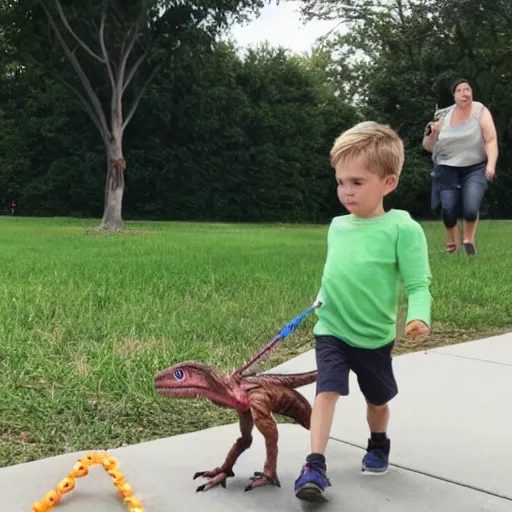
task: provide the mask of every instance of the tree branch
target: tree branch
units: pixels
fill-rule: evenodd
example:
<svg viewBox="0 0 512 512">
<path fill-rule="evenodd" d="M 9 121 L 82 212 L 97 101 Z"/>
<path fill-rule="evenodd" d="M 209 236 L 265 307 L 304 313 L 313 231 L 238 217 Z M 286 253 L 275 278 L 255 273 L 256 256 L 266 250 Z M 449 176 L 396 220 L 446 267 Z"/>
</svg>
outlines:
<svg viewBox="0 0 512 512">
<path fill-rule="evenodd" d="M 137 70 L 146 58 L 148 54 L 144 52 L 144 54 L 140 56 L 134 64 L 127 77 L 123 85 L 122 86 L 122 91 L 124 92 L 129 85 L 133 78 Z"/>
<path fill-rule="evenodd" d="M 104 10 L 102 13 L 99 32 L 99 37 L 100 45 L 110 81 L 112 90 L 111 105 L 111 124 L 113 130 L 113 124 L 115 119 L 120 119 L 122 115 L 122 106 L 120 84 L 116 82 L 112 68 L 109 54 L 105 43 L 105 39 L 104 35 L 106 14 Z"/>
<path fill-rule="evenodd" d="M 109 133 L 108 124 L 106 119 L 98 97 L 92 88 L 90 82 L 81 67 L 75 55 L 71 51 L 64 40 L 52 16 L 44 4 L 41 4 L 55 33 L 66 55 L 69 59 L 85 90 L 90 99 L 90 105 L 94 110 L 98 118 L 102 131 L 105 135 Z"/>
<path fill-rule="evenodd" d="M 144 93 L 149 84 L 160 69 L 163 65 L 163 63 L 159 63 L 161 64 L 156 65 L 152 71 L 139 92 L 136 97 L 123 124 L 122 129 L 124 130 L 130 121 L 133 116 Z"/>
<path fill-rule="evenodd" d="M 118 83 L 122 84 L 122 90 L 124 91 L 129 82 L 128 80 L 125 86 L 124 79 L 126 71 L 126 67 L 128 59 L 133 49 L 136 40 L 138 36 L 139 23 L 137 22 L 133 32 L 133 36 L 128 44 L 128 48 L 124 52 L 124 47 L 126 39 L 123 41 L 121 63 L 119 69 L 118 79 Z"/>
<path fill-rule="evenodd" d="M 108 74 L 111 84 L 113 92 L 115 89 L 115 80 L 111 65 L 110 59 L 105 43 L 104 35 L 105 25 L 105 21 L 106 15 L 104 10 L 101 17 L 101 21 L 99 31 L 99 39 L 102 52 L 103 56 L 103 60 L 106 66 Z"/>
<path fill-rule="evenodd" d="M 109 132 L 104 131 L 95 111 L 91 106 L 91 105 L 77 89 L 59 76 L 57 76 L 57 80 L 64 85 L 70 89 L 77 97 L 82 104 L 85 110 L 98 130 L 106 147 L 108 148 L 108 142 Z"/>
<path fill-rule="evenodd" d="M 56 7 L 60 17 L 64 25 L 73 37 L 86 51 L 90 55 L 100 62 L 104 64 L 104 60 L 85 44 L 77 35 L 70 26 L 68 21 L 65 15 L 59 0 L 55 0 Z M 47 10 L 44 4 L 43 5 L 43 9 Z"/>
<path fill-rule="evenodd" d="M 122 86 L 122 91 L 124 92 L 133 79 L 135 74 L 142 63 L 149 56 L 152 45 L 158 40 L 158 36 L 154 37 L 148 49 L 145 50 L 142 55 L 138 58 L 129 72 L 125 80 L 124 77 L 126 70 L 126 66 L 129 56 L 133 49 L 138 37 L 139 22 L 137 22 L 134 32 L 133 37 L 130 42 L 129 47 L 124 55 L 120 68 L 119 75 L 124 81 Z M 201 18 L 194 23 L 194 28 L 198 27 L 202 21 Z M 160 64 L 152 73 L 150 76 L 151 79 L 161 66 Z M 142 87 L 146 88 L 150 80 Z"/>
</svg>

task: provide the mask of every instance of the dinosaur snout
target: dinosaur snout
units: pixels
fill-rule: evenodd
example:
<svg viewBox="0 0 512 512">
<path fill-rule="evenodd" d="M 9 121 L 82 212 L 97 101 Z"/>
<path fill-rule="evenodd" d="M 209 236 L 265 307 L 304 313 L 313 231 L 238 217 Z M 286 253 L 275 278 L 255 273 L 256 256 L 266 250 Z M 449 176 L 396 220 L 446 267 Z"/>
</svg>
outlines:
<svg viewBox="0 0 512 512">
<path fill-rule="evenodd" d="M 154 381 L 156 383 L 166 378 L 167 373 L 168 369 L 159 371 L 155 374 Z"/>
<path fill-rule="evenodd" d="M 164 388 L 172 386 L 179 384 L 179 379 L 173 374 L 177 372 L 174 372 L 168 369 L 167 369 L 157 372 L 154 378 L 154 384 L 155 388 L 159 389 L 160 388 Z"/>
</svg>

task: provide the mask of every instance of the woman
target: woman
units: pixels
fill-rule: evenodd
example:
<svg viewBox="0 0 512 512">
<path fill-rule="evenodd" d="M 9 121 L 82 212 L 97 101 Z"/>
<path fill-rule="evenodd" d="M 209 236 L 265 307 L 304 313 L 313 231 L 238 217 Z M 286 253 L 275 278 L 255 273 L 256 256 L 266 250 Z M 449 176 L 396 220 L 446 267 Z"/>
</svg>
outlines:
<svg viewBox="0 0 512 512">
<path fill-rule="evenodd" d="M 473 101 L 472 89 L 467 79 L 459 79 L 451 86 L 455 104 L 442 119 L 429 123 L 423 139 L 423 147 L 433 153 L 434 168 L 433 177 L 433 189 L 439 196 L 443 221 L 446 233 L 446 252 L 453 253 L 457 250 L 459 239 L 457 220 L 462 206 L 463 229 L 463 245 L 468 255 L 476 254 L 474 241 L 480 206 L 489 181 L 494 178 L 498 151 L 497 134 L 491 113 L 483 104 Z"/>
</svg>

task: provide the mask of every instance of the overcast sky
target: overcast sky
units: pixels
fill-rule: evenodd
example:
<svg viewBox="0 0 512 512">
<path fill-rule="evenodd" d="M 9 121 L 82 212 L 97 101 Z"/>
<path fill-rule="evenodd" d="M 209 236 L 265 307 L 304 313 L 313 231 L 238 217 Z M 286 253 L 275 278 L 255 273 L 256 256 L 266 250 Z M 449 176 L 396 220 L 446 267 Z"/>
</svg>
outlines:
<svg viewBox="0 0 512 512">
<path fill-rule="evenodd" d="M 337 22 L 309 22 L 304 26 L 298 13 L 300 2 L 292 1 L 281 1 L 280 5 L 276 6 L 276 0 L 271 0 L 271 5 L 265 0 L 266 5 L 262 10 L 259 18 L 246 25 L 234 27 L 231 32 L 232 36 L 237 42 L 239 46 L 246 47 L 267 40 L 273 46 L 284 46 L 296 52 L 309 51 L 314 43 L 315 39 L 326 34 Z"/>
</svg>

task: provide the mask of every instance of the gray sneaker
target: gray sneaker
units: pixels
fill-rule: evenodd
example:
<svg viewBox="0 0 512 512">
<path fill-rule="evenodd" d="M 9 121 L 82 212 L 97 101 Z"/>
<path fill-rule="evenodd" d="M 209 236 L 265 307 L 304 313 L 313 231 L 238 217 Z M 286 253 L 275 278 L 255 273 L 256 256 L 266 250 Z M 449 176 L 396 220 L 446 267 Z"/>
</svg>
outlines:
<svg viewBox="0 0 512 512">
<path fill-rule="evenodd" d="M 476 249 L 473 243 L 463 243 L 463 244 L 466 254 L 472 256 L 472 255 L 476 255 Z"/>
</svg>

